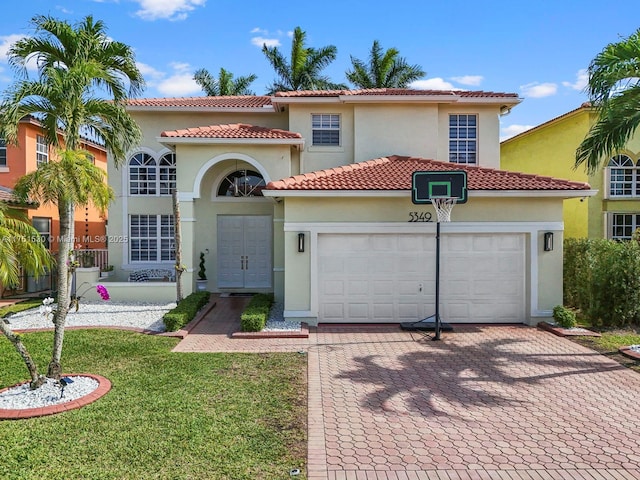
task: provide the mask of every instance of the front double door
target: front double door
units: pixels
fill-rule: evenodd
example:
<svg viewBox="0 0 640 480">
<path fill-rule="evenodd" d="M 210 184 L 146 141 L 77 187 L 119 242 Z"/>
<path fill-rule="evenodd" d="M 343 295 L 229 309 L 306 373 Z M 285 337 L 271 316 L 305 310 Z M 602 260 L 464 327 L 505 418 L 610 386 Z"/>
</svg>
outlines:
<svg viewBox="0 0 640 480">
<path fill-rule="evenodd" d="M 272 284 L 272 216 L 259 215 L 251 216 L 229 215 L 219 215 L 217 218 L 218 288 L 238 288 L 242 289 L 261 288 L 270 288 Z"/>
</svg>

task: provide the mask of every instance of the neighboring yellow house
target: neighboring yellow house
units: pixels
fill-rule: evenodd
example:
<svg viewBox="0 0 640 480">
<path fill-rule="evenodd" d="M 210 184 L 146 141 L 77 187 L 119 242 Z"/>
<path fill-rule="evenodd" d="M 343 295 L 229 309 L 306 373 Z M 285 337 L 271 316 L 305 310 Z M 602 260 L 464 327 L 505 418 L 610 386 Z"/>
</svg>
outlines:
<svg viewBox="0 0 640 480">
<path fill-rule="evenodd" d="M 564 225 L 565 237 L 589 238 L 630 239 L 634 230 L 640 226 L 640 132 L 628 143 L 625 149 L 604 162 L 602 170 L 589 176 L 583 167 L 573 169 L 576 150 L 596 120 L 596 113 L 589 103 L 585 103 L 578 108 L 506 140 L 501 143 L 501 169 L 524 172 L 589 183 L 593 189 L 598 191 L 596 195 L 590 197 L 565 199 L 564 204 Z"/>
<path fill-rule="evenodd" d="M 143 130 L 143 139 L 118 171 L 110 161 L 108 178 L 117 196 L 109 214 L 109 259 L 117 269 L 108 289 L 114 299 L 175 298 L 175 285 L 168 281 L 145 282 L 148 270 L 156 281 L 168 276 L 175 264 L 174 221 L 171 192 L 178 191 L 185 293 L 195 290 L 200 252 L 204 254 L 208 290 L 222 294 L 272 292 L 284 305 L 284 316 L 312 324 L 332 322 L 377 323 L 417 321 L 434 314 L 436 224 L 433 206 L 412 203 L 412 175 L 417 171 L 465 171 L 468 179 L 468 202 L 454 207 L 452 222 L 442 226 L 441 308 L 444 320 L 454 323 L 536 323 L 562 301 L 563 199 L 593 195 L 589 184 L 500 171 L 499 117 L 522 100 L 514 93 L 374 89 L 328 91 L 281 92 L 268 96 L 138 99 L 129 101 L 128 110 Z"/>
</svg>

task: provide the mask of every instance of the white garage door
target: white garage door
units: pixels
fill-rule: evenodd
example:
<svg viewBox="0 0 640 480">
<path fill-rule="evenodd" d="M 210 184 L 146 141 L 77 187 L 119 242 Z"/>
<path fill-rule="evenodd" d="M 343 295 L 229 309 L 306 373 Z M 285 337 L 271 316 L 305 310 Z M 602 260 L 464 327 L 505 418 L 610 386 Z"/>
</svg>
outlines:
<svg viewBox="0 0 640 480">
<path fill-rule="evenodd" d="M 372 323 L 416 321 L 435 313 L 435 235 L 391 234 L 320 234 L 318 238 L 319 260 L 319 322 L 350 323 Z M 508 323 L 525 321 L 525 239 L 523 234 L 441 234 L 440 287 L 440 313 L 443 321 L 454 323 Z"/>
</svg>

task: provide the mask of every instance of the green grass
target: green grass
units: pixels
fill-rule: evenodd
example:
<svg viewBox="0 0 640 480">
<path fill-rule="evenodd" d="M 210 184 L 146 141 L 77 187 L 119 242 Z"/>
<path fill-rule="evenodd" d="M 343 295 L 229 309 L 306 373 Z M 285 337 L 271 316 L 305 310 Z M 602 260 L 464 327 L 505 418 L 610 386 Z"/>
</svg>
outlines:
<svg viewBox="0 0 640 480">
<path fill-rule="evenodd" d="M 110 379 L 113 385 L 112 390 L 98 401 L 80 409 L 47 417 L 0 422 L 0 442 L 2 453 L 0 464 L 0 479 L 279 479 L 288 478 L 291 468 L 305 468 L 306 456 L 306 358 L 298 354 L 202 354 L 169 352 L 178 340 L 113 330 L 75 330 L 66 332 L 63 362 L 65 372 L 74 373 L 83 372 L 100 374 Z M 8 341 L 0 339 L 0 389 L 27 379 L 26 369 Z M 41 368 L 46 366 L 51 346 L 52 332 L 24 334 L 23 340 Z"/>
<path fill-rule="evenodd" d="M 631 328 L 627 329 L 623 329 L 600 332 L 602 337 L 566 337 L 611 358 L 628 367 L 640 373 L 640 361 L 631 358 L 619 353 L 619 348 L 625 346 L 640 344 L 640 331 L 636 328 Z"/>
<path fill-rule="evenodd" d="M 16 313 L 38 307 L 42 304 L 43 299 L 39 298 L 31 298 L 21 301 L 18 303 L 12 305 L 8 305 L 0 308 L 0 318 L 4 317 L 10 313 Z"/>
</svg>

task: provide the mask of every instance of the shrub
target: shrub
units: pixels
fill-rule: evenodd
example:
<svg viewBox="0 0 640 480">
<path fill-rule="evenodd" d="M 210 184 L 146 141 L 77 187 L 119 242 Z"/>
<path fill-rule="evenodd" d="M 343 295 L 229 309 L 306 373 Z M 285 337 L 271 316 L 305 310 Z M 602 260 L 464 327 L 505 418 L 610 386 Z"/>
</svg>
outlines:
<svg viewBox="0 0 640 480">
<path fill-rule="evenodd" d="M 553 316 L 555 323 L 561 327 L 566 328 L 571 328 L 576 326 L 576 317 L 574 312 L 561 305 L 557 305 L 553 310 Z"/>
<path fill-rule="evenodd" d="M 184 326 L 195 317 L 199 310 L 208 303 L 210 295 L 209 292 L 194 292 L 179 302 L 177 306 L 162 317 L 167 331 L 176 331 Z"/>
<path fill-rule="evenodd" d="M 248 332 L 258 332 L 264 329 L 268 318 L 271 306 L 273 302 L 273 295 L 269 294 L 255 294 L 247 306 L 241 316 L 241 331 Z"/>
<path fill-rule="evenodd" d="M 564 303 L 581 311 L 594 326 L 623 326 L 640 322 L 640 245 L 637 241 L 621 242 L 603 239 L 591 240 L 567 239 L 565 243 L 564 258 Z"/>
</svg>

